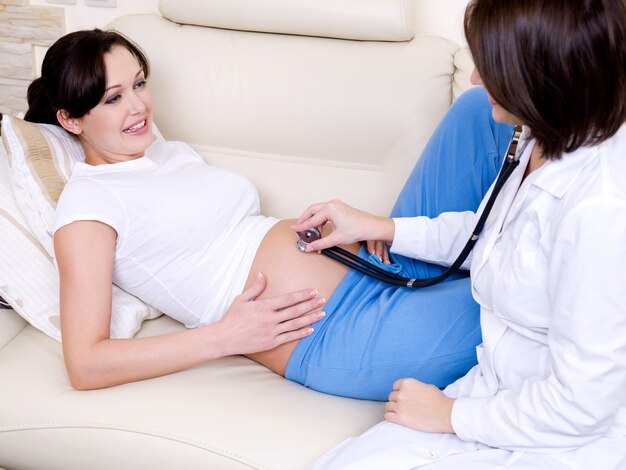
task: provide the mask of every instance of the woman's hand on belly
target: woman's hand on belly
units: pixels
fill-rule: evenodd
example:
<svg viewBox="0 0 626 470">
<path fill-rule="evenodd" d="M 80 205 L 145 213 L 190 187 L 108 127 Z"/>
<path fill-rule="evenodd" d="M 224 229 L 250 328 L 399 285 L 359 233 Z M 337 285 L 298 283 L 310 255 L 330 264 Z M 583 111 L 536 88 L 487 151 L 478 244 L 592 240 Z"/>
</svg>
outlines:
<svg viewBox="0 0 626 470">
<path fill-rule="evenodd" d="M 249 274 L 246 286 L 250 286 L 255 280 L 257 273 L 263 272 L 267 278 L 267 286 L 260 298 L 267 298 L 304 289 L 316 289 L 322 298 L 329 299 L 347 272 L 347 268 L 325 256 L 315 253 L 301 253 L 296 246 L 296 235 L 290 228 L 294 220 L 282 220 L 273 226 L 271 230 L 267 233 L 259 247 Z M 262 364 L 280 375 L 284 375 L 287 362 L 297 344 L 297 341 L 282 344 L 271 350 L 253 354 L 246 354 L 250 358 Z M 358 252 L 361 244 L 355 244 L 344 247 L 354 253 Z"/>
<path fill-rule="evenodd" d="M 325 301 L 315 289 L 306 289 L 263 299 L 258 299 L 266 289 L 267 281 L 264 275 L 259 274 L 254 282 L 241 294 L 237 297 L 220 321 L 215 324 L 220 333 L 225 349 L 223 355 L 242 354 L 249 354 L 273 349 L 283 344 L 301 339 L 312 332 L 311 324 L 323 318 L 324 314 L 321 309 Z"/>
<path fill-rule="evenodd" d="M 312 253 L 302 253 L 296 246 L 296 235 L 290 228 L 294 220 L 283 220 L 276 223 L 264 238 L 257 251 L 248 277 L 247 286 L 252 285 L 258 272 L 262 272 L 267 278 L 267 286 L 261 297 L 269 297 L 303 289 L 316 289 L 322 297 L 329 299 L 349 269 L 331 259 L 316 252 Z M 343 247 L 354 253 L 359 251 L 360 243 Z"/>
</svg>

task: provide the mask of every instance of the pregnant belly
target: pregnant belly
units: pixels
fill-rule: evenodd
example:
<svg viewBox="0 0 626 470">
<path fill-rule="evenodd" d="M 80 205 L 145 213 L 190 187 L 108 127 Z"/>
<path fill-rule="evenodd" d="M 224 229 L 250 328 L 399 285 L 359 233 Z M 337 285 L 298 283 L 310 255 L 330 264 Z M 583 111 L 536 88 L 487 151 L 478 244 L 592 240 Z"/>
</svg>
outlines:
<svg viewBox="0 0 626 470">
<path fill-rule="evenodd" d="M 347 268 L 323 255 L 316 253 L 301 253 L 296 246 L 296 234 L 289 228 L 295 220 L 282 220 L 272 227 L 263 240 L 254 259 L 246 284 L 246 288 L 253 282 L 259 272 L 264 274 L 267 279 L 267 286 L 260 298 L 267 298 L 303 289 L 317 289 L 321 297 L 329 299 L 347 272 Z M 297 344 L 296 340 L 268 351 L 247 355 L 252 359 L 264 365 L 280 375 L 284 375 L 285 368 L 288 360 Z M 355 253 L 359 250 L 360 244 L 354 244 L 345 248 Z"/>
</svg>

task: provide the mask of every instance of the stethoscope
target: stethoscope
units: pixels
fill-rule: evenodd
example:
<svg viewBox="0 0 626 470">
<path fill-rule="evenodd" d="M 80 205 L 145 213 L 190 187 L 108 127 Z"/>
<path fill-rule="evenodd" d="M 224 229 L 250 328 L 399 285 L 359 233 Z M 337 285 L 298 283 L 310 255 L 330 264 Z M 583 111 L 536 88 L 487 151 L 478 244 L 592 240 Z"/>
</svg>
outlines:
<svg viewBox="0 0 626 470">
<path fill-rule="evenodd" d="M 484 227 L 486 221 L 498 195 L 507 180 L 519 164 L 522 155 L 529 141 L 525 139 L 518 151 L 518 144 L 522 135 L 522 126 L 516 126 L 506 151 L 504 162 L 493 187 L 491 194 L 471 235 L 463 249 L 457 258 L 444 272 L 437 276 L 423 279 L 407 278 L 388 271 L 342 248 L 336 246 L 321 250 L 321 253 L 338 262 L 348 267 L 380 281 L 399 286 L 416 288 L 431 286 L 440 282 L 459 269 L 475 245 Z M 316 228 L 312 228 L 298 233 L 296 244 L 299 250 L 304 252 L 308 244 L 321 238 L 321 232 Z"/>
</svg>

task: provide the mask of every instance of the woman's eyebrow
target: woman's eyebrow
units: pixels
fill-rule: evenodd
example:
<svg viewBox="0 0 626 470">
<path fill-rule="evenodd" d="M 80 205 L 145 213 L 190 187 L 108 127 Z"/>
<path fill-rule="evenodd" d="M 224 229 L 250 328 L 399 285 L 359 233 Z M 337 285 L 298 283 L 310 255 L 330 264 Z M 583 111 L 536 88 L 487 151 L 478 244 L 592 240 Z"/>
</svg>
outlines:
<svg viewBox="0 0 626 470">
<path fill-rule="evenodd" d="M 121 87 L 120 83 L 115 85 L 112 85 L 108 87 L 105 89 L 105 93 L 114 88 Z M 137 78 L 142 72 L 143 74 L 143 69 L 140 69 L 136 74 L 134 78 Z"/>
</svg>

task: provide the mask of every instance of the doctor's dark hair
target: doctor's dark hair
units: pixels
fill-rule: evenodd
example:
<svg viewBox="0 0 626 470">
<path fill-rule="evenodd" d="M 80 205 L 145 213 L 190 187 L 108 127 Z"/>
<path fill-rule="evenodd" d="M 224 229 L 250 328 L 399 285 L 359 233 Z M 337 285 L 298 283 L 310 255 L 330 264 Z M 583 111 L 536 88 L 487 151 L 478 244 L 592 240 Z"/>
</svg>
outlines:
<svg viewBox="0 0 626 470">
<path fill-rule="evenodd" d="M 136 58 L 147 79 L 149 72 L 149 64 L 143 52 L 129 40 L 117 32 L 96 29 L 73 32 L 60 38 L 47 51 L 41 67 L 41 76 L 33 81 L 28 88 L 27 97 L 29 107 L 24 119 L 33 122 L 60 125 L 56 116 L 57 110 L 66 110 L 71 118 L 81 118 L 97 105 L 104 96 L 106 87 L 106 72 L 104 55 L 117 45 L 124 47 Z"/>
<path fill-rule="evenodd" d="M 626 0 L 472 0 L 466 10 L 464 24 L 466 37 L 477 69 L 487 90 L 496 102 L 527 125 L 548 158 L 559 158 L 563 152 L 571 152 L 583 146 L 601 142 L 613 136 L 626 120 Z"/>
</svg>

